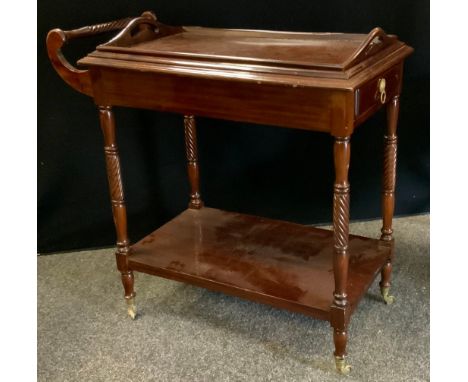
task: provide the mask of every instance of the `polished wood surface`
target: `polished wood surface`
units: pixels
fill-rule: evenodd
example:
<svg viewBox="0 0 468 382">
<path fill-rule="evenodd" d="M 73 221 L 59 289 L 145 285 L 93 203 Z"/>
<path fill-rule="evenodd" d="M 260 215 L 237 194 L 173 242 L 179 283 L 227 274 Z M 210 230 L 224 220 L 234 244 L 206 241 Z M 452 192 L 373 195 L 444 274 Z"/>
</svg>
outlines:
<svg viewBox="0 0 468 382">
<path fill-rule="evenodd" d="M 372 115 L 383 105 L 376 93 L 379 81 L 383 78 L 386 80 L 386 101 L 388 102 L 399 95 L 401 90 L 401 82 L 403 74 L 403 64 L 401 63 L 382 73 L 378 76 L 367 82 L 355 90 L 356 94 L 355 101 L 355 116 L 356 120 L 355 124 L 358 125 Z"/>
<path fill-rule="evenodd" d="M 329 320 L 335 286 L 333 271 L 334 266 L 333 231 L 205 207 L 199 210 L 189 209 L 132 246 L 128 261 L 131 269 L 185 282 L 293 310 L 321 319 Z M 351 235 L 349 241 L 350 254 L 349 259 L 350 272 L 343 289 L 347 287 L 348 314 L 353 310 L 386 261 L 393 245 L 388 242 Z"/>
<path fill-rule="evenodd" d="M 349 240 L 349 220 L 350 186 L 348 180 L 348 174 L 350 159 L 350 137 L 335 137 L 334 150 L 335 180 L 334 186 L 333 207 L 333 230 L 334 234 L 333 255 L 333 266 L 335 287 L 333 295 L 331 323 L 334 329 L 335 356 L 342 357 L 346 355 L 347 327 L 347 308 L 349 303 L 348 296 L 351 288 L 348 288 L 349 258 L 350 257 Z"/>
<path fill-rule="evenodd" d="M 257 123 L 327 132 L 331 129 L 342 130 L 344 120 L 348 119 L 346 125 L 348 130 L 352 130 L 354 115 L 352 93 L 338 93 L 329 89 L 323 89 L 262 84 L 224 79 L 209 79 L 201 77 L 171 75 L 162 73 L 143 72 L 108 68 L 91 71 L 94 78 L 94 97 L 96 102 L 118 106 L 140 108 L 164 111 L 237 121 Z M 350 114 L 344 113 L 346 108 L 350 110 Z"/>
<path fill-rule="evenodd" d="M 396 170 L 397 154 L 397 137 L 396 132 L 399 109 L 399 96 L 394 96 L 387 107 L 387 131 L 384 137 L 384 153 L 382 191 L 382 207 L 383 223 L 381 240 L 392 240 L 393 229 L 392 228 L 392 220 L 394 211 L 395 199 Z"/>
<path fill-rule="evenodd" d="M 356 66 L 370 57 L 374 60 L 377 53 L 386 55 L 403 47 L 402 43 L 397 40 L 396 36 L 387 36 L 382 29 L 376 28 L 368 34 L 314 33 L 220 29 L 184 26 L 173 30 L 173 34 L 161 33 L 159 28 L 166 29 L 168 27 L 156 22 L 141 21 L 154 26 L 153 33 L 147 33 L 148 28 L 139 30 L 130 37 L 131 26 L 111 41 L 98 47 L 96 52 L 92 53 L 92 57 L 113 57 L 106 55 L 100 55 L 99 52 L 109 52 L 158 57 L 161 64 L 166 59 L 179 59 L 178 65 L 184 65 L 209 67 L 215 63 L 231 64 L 232 69 L 241 69 L 249 64 L 248 71 L 259 72 L 284 73 L 321 76 L 332 78 L 348 78 L 363 69 L 365 65 Z M 356 67 L 351 71 L 346 69 Z"/>
<path fill-rule="evenodd" d="M 128 257 L 130 241 L 128 237 L 127 226 L 127 218 L 121 172 L 120 160 L 116 138 L 114 116 L 111 107 L 107 106 L 99 106 L 99 113 L 100 123 L 104 139 L 104 148 L 111 203 L 117 239 L 117 248 L 116 253 L 117 267 L 121 274 L 125 292 L 125 299 L 134 298 L 135 294 L 133 287 L 134 281 L 133 271 L 128 267 Z"/>
<path fill-rule="evenodd" d="M 186 147 L 187 165 L 188 174 L 191 191 L 190 196 L 189 208 L 193 208 L 198 209 L 202 207 L 203 203 L 201 199 L 199 182 L 200 183 L 198 160 L 198 150 L 197 139 L 196 122 L 193 115 L 186 115 L 184 118 L 185 142 Z"/>
<path fill-rule="evenodd" d="M 315 33 L 239 30 L 165 25 L 151 12 L 144 12 L 141 16 L 67 31 L 54 29 L 47 35 L 47 52 L 57 73 L 73 88 L 91 97 L 99 108 L 114 219 L 117 235 L 117 266 L 121 273 L 127 300 L 134 300 L 133 271 L 139 271 L 193 284 L 299 312 L 328 321 L 332 325 L 337 369 L 345 374 L 350 370 L 345 361 L 350 316 L 380 271 L 383 301 L 390 304 L 394 299 L 389 293 L 394 247 L 392 223 L 394 208 L 397 139 L 396 130 L 403 76 L 403 62 L 414 50 L 378 27 L 365 34 Z M 333 231 L 324 230 L 204 207 L 201 197 L 196 128 L 196 120 L 198 116 L 264 124 L 329 133 L 334 137 L 333 155 L 335 174 L 333 194 Z M 190 188 L 189 209 L 131 247 L 128 239 L 125 206 L 112 106 L 132 107 L 179 113 L 184 116 L 185 141 Z M 381 108 L 387 108 L 387 130 L 385 137 L 382 196 L 383 225 L 380 240 L 349 235 L 350 184 L 348 178 L 352 134 L 355 129 Z M 78 67 L 70 65 L 60 49 L 67 41 L 104 32 L 120 30 L 112 39 L 78 61 Z M 131 306 L 128 313 L 134 318 L 136 310 Z"/>
<path fill-rule="evenodd" d="M 80 65 L 88 68 L 93 85 L 93 95 L 97 103 L 152 109 L 217 118 L 328 132 L 336 136 L 350 135 L 354 128 L 382 106 L 376 94 L 377 83 L 383 77 L 387 82 L 387 95 L 389 99 L 398 93 L 401 80 L 402 60 L 413 51 L 394 36 L 387 36 L 380 28 L 376 28 L 367 35 L 332 33 L 291 33 L 285 32 L 233 30 L 186 27 L 169 27 L 150 17 L 140 17 L 129 23 L 119 35 L 79 61 Z"/>
<path fill-rule="evenodd" d="M 397 134 L 396 134 L 399 111 L 400 97 L 395 95 L 387 105 L 387 128 L 384 137 L 384 157 L 383 166 L 382 189 L 382 226 L 380 239 L 386 241 L 393 241 L 393 231 L 392 222 L 394 213 L 395 201 L 396 170 L 397 160 Z M 392 264 L 394 252 L 392 251 L 388 260 L 381 273 L 381 280 L 379 284 L 381 288 L 388 288 L 391 286 Z"/>
<path fill-rule="evenodd" d="M 387 100 L 398 94 L 401 75 L 395 78 L 395 70 L 401 72 L 403 59 L 413 52 L 411 48 L 376 27 L 367 35 L 296 33 L 266 31 L 220 30 L 220 41 L 228 42 L 243 41 L 240 51 L 233 50 L 229 56 L 213 53 L 208 42 L 213 43 L 213 31 L 208 28 L 174 27 L 161 24 L 152 13 L 147 12 L 131 21 L 108 23 L 111 27 L 126 25 L 117 36 L 78 62 L 83 69 L 74 68 L 63 56 L 61 48 L 69 36 L 78 36 L 84 28 L 86 35 L 103 32 L 103 28 L 86 27 L 73 31 L 52 30 L 47 39 L 49 57 L 62 78 L 77 90 L 94 97 L 96 104 L 144 108 L 217 118 L 328 132 L 336 136 L 345 136 L 383 105 L 376 98 L 376 84 L 382 76 L 388 81 Z M 204 56 L 198 52 L 181 52 L 174 58 L 176 44 L 170 51 L 171 40 L 189 36 L 200 40 L 209 35 Z M 292 49 L 290 56 L 283 53 L 275 59 L 263 57 L 258 42 L 266 39 L 276 46 L 276 51 L 288 52 Z M 314 52 L 319 62 L 305 62 Z M 247 45 L 249 54 L 241 55 Z M 147 49 L 141 50 L 142 43 Z"/>
</svg>

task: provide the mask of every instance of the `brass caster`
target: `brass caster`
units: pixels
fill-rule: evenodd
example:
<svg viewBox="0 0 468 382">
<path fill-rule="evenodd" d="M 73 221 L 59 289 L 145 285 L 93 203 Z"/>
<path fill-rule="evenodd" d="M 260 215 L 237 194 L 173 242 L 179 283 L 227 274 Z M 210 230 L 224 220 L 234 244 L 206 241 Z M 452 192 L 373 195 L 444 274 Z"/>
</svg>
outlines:
<svg viewBox="0 0 468 382">
<path fill-rule="evenodd" d="M 137 315 L 137 311 L 133 296 L 130 298 L 126 299 L 127 303 L 127 311 L 129 315 L 132 319 L 133 320 L 135 319 Z"/>
<path fill-rule="evenodd" d="M 391 295 L 389 295 L 389 291 L 390 287 L 381 287 L 381 293 L 384 300 L 387 305 L 392 304 L 395 302 L 395 297 Z"/>
<path fill-rule="evenodd" d="M 343 375 L 347 375 L 350 373 L 351 369 L 351 365 L 347 364 L 346 359 L 343 357 L 335 356 L 335 360 L 336 368 L 339 373 Z"/>
</svg>

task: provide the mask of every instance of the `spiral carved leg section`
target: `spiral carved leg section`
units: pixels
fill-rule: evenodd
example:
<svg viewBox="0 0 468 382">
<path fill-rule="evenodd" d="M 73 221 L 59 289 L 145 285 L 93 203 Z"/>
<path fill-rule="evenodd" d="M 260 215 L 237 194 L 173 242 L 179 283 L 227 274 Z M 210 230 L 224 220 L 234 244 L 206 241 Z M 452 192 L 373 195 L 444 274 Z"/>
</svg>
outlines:
<svg viewBox="0 0 468 382">
<path fill-rule="evenodd" d="M 335 186 L 333 206 L 334 248 L 334 256 L 333 260 L 335 280 L 334 305 L 345 308 L 347 305 L 347 299 L 346 286 L 348 271 L 349 258 L 348 247 L 349 225 L 349 186 L 342 187 L 340 186 Z"/>
<path fill-rule="evenodd" d="M 399 111 L 399 96 L 395 96 L 387 105 L 387 131 L 384 137 L 384 154 L 383 167 L 382 190 L 382 219 L 383 221 L 380 240 L 392 242 L 393 247 L 393 232 L 392 222 L 394 213 L 395 199 L 396 172 L 397 158 L 397 137 L 396 133 Z M 382 269 L 380 287 L 382 296 L 386 304 L 392 304 L 396 299 L 389 294 L 391 283 L 390 283 L 392 271 L 393 249 L 392 246 L 392 254 Z"/>
<path fill-rule="evenodd" d="M 335 175 L 333 206 L 334 253 L 333 262 L 335 285 L 335 289 L 333 299 L 333 305 L 342 308 L 346 308 L 347 304 L 347 299 L 346 288 L 349 258 L 348 250 L 349 230 L 349 192 L 350 188 L 348 180 L 348 175 L 350 156 L 350 141 L 349 137 L 335 138 L 334 151 Z"/>
<path fill-rule="evenodd" d="M 396 179 L 397 149 L 397 137 L 396 133 L 399 110 L 399 97 L 395 96 L 387 105 L 387 132 L 384 137 L 384 154 L 383 167 L 382 190 L 382 206 L 383 224 L 381 232 L 381 240 L 390 241 L 393 239 L 392 219 L 393 219 L 395 199 L 394 198 Z"/>
<path fill-rule="evenodd" d="M 193 115 L 184 116 L 185 139 L 187 162 L 187 167 L 191 191 L 190 196 L 189 208 L 199 209 L 204 205 L 201 199 L 199 183 L 199 174 L 198 157 L 197 142 L 196 123 Z"/>
<path fill-rule="evenodd" d="M 116 231 L 117 241 L 117 249 L 116 254 L 117 268 L 121 273 L 122 281 L 124 288 L 128 314 L 134 319 L 136 316 L 136 310 L 134 300 L 135 294 L 134 289 L 134 279 L 133 272 L 128 269 L 128 256 L 130 249 L 130 243 L 127 231 L 127 220 L 119 154 L 116 140 L 114 115 L 110 106 L 100 106 L 99 111 L 100 122 L 104 140 L 104 148 L 107 172 L 113 217 Z"/>
<path fill-rule="evenodd" d="M 383 223 L 381 231 L 381 240 L 391 241 L 393 237 L 392 219 L 393 219 L 395 200 L 396 166 L 397 160 L 397 136 L 393 134 L 384 136 L 385 141 L 384 152 L 383 172 L 382 193 L 382 207 Z"/>
<path fill-rule="evenodd" d="M 348 272 L 349 258 L 348 248 L 349 238 L 349 196 L 350 188 L 348 180 L 348 174 L 350 158 L 350 137 L 336 137 L 334 146 L 335 182 L 334 187 L 333 210 L 334 246 L 333 266 L 335 285 L 331 310 L 331 324 L 334 329 L 333 336 L 335 347 L 334 355 L 337 371 L 343 374 L 348 374 L 351 368 L 346 362 L 346 346 L 348 337 L 347 330 L 347 309 L 348 305 L 346 288 Z"/>
</svg>

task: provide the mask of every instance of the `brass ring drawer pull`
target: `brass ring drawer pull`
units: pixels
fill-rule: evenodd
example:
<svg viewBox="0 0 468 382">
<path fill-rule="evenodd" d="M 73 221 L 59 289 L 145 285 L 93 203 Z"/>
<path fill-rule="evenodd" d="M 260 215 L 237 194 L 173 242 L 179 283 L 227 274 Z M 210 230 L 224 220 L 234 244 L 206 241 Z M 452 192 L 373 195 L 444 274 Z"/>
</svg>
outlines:
<svg viewBox="0 0 468 382">
<path fill-rule="evenodd" d="M 385 103 L 386 99 L 386 82 L 385 78 L 380 78 L 378 82 L 378 92 L 380 95 L 380 101 L 383 105 Z"/>
</svg>

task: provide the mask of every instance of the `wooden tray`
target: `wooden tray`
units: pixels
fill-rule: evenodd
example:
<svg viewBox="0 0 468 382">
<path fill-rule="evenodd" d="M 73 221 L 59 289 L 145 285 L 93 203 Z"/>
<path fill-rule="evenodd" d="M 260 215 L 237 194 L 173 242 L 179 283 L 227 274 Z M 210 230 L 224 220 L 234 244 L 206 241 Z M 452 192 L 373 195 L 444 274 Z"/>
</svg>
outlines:
<svg viewBox="0 0 468 382">
<path fill-rule="evenodd" d="M 213 69 L 220 68 L 248 72 L 268 73 L 349 79 L 370 65 L 389 55 L 399 55 L 408 53 L 406 45 L 399 41 L 396 36 L 388 35 L 380 28 L 375 28 L 368 34 L 316 33 L 221 29 L 187 26 L 174 27 L 165 25 L 150 17 L 141 17 L 132 21 L 112 40 L 97 47 L 97 50 L 78 62 L 82 65 L 96 65 L 96 59 L 105 59 L 152 63 L 156 65 L 175 65 L 196 68 Z"/>
</svg>

